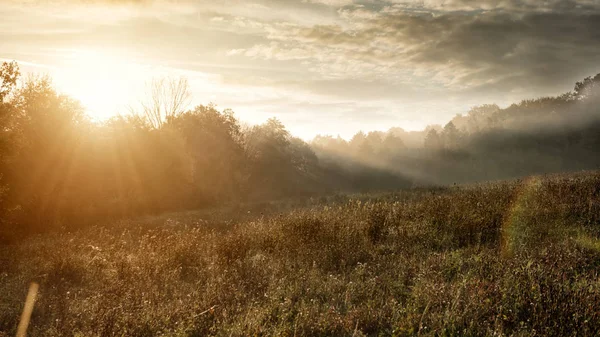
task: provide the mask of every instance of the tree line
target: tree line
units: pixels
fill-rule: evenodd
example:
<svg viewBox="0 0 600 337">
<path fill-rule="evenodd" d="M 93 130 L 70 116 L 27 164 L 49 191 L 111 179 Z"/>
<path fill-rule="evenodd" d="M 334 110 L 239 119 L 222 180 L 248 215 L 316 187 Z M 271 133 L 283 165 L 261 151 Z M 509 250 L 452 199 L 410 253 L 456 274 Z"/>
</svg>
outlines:
<svg viewBox="0 0 600 337">
<path fill-rule="evenodd" d="M 576 83 L 574 90 L 557 96 L 525 100 L 502 109 L 494 103 L 473 107 L 466 115 L 458 114 L 445 125 L 431 125 L 420 131 L 407 131 L 394 126 L 387 131 L 359 132 L 348 141 L 339 137 L 317 136 L 311 144 L 319 159 L 332 161 L 342 165 L 349 162 L 366 163 L 407 178 L 414 184 L 449 184 L 513 178 L 536 174 L 600 168 L 600 74 Z"/>
<path fill-rule="evenodd" d="M 495 105 L 476 106 L 466 116 L 458 115 L 443 127 L 435 125 L 418 132 L 409 132 L 393 127 L 386 132 L 358 132 L 349 142 L 339 137 L 318 136 L 308 143 L 292 135 L 278 119 L 272 118 L 259 125 L 243 125 L 231 110 L 220 110 L 214 105 L 200 105 L 188 110 L 189 91 L 186 79 L 160 79 L 150 83 L 147 100 L 131 108 L 131 113 L 114 117 L 103 123 L 92 123 L 79 102 L 56 91 L 48 77 L 22 78 L 17 62 L 4 62 L 0 70 L 0 232 L 4 235 L 58 227 L 75 227 L 111 218 L 234 203 L 337 192 L 406 188 L 418 184 L 435 184 L 505 178 L 535 173 L 599 167 L 598 150 L 600 144 L 599 75 L 577 83 L 575 90 L 561 96 L 529 100 L 502 109 Z"/>
<path fill-rule="evenodd" d="M 132 113 L 115 117 L 103 123 L 92 122 L 79 102 L 57 92 L 48 77 L 31 77 L 19 80 L 21 75 L 17 64 L 4 62 L 0 71 L 1 84 L 0 91 L 0 211 L 1 231 L 6 235 L 21 230 L 26 232 L 58 227 L 74 227 L 110 218 L 260 200 L 311 195 L 367 185 L 371 176 L 376 177 L 380 174 L 376 169 L 366 176 L 322 165 L 310 145 L 291 134 L 279 120 L 272 118 L 259 125 L 242 125 L 231 110 L 220 110 L 214 105 L 200 105 L 190 109 L 186 108 L 189 92 L 186 79 L 158 79 L 149 84 L 147 99 L 130 108 Z M 407 180 L 394 178 L 395 187 L 405 186 Z"/>
</svg>

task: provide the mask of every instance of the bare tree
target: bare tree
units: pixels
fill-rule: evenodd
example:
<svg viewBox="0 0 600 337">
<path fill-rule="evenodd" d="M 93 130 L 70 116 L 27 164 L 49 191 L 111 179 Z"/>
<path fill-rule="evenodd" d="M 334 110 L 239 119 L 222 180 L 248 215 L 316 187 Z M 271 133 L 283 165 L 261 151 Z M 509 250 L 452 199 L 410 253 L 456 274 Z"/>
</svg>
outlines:
<svg viewBox="0 0 600 337">
<path fill-rule="evenodd" d="M 141 101 L 141 113 L 154 128 L 158 129 L 162 127 L 164 123 L 170 119 L 178 116 L 183 113 L 188 106 L 191 100 L 191 95 L 188 80 L 183 77 L 175 78 L 167 77 L 153 79 L 147 83 L 145 99 Z"/>
</svg>

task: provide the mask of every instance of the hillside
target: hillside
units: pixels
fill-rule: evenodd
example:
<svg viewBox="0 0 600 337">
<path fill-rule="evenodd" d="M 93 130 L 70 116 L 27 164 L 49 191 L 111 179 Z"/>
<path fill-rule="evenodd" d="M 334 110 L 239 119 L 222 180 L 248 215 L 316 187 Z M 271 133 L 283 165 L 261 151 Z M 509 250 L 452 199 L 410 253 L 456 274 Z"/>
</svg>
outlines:
<svg viewBox="0 0 600 337">
<path fill-rule="evenodd" d="M 40 289 L 29 332 L 31 336 L 64 335 L 93 336 L 208 336 L 276 335 L 287 336 L 320 335 L 336 336 L 385 335 L 407 336 L 462 335 L 594 336 L 600 334 L 600 288 L 597 277 L 600 264 L 600 172 L 586 172 L 577 174 L 534 177 L 516 181 L 427 189 L 422 188 L 384 194 L 342 195 L 285 203 L 253 205 L 125 220 L 102 226 L 30 237 L 22 242 L 0 246 L 0 336 L 14 336 L 29 282 L 39 282 Z"/>
</svg>

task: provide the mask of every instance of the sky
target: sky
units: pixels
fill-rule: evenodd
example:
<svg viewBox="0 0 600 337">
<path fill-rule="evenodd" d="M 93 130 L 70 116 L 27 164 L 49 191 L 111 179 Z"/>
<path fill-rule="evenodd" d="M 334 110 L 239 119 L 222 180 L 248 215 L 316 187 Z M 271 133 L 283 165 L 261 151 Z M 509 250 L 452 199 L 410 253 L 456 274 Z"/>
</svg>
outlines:
<svg viewBox="0 0 600 337">
<path fill-rule="evenodd" d="M 195 104 L 215 103 L 219 108 L 231 108 L 242 121 L 252 124 L 260 123 L 271 117 L 278 117 L 293 134 L 308 140 L 318 134 L 340 135 L 348 138 L 358 131 L 386 130 L 393 126 L 416 131 L 430 124 L 443 124 L 459 113 L 464 113 L 476 105 L 494 103 L 504 106 L 522 99 L 558 94 L 571 90 L 576 81 L 600 72 L 600 0 L 252 0 L 191 1 L 187 0 L 0 0 L 0 60 L 18 60 L 24 73 L 48 73 L 59 90 L 80 100 L 96 119 L 105 119 L 119 112 L 143 95 L 144 83 L 158 76 L 184 76 L 189 79 Z"/>
</svg>

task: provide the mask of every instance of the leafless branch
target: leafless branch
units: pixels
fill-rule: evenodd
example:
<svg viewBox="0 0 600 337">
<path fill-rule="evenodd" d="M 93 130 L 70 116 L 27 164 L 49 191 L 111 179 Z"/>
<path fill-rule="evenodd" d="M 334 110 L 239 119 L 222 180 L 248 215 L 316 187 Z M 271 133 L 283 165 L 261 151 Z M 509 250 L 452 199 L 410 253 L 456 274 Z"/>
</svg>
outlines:
<svg viewBox="0 0 600 337">
<path fill-rule="evenodd" d="M 191 95 L 188 80 L 183 77 L 176 78 L 168 77 L 154 78 L 147 84 L 146 91 L 146 97 L 140 102 L 141 108 L 141 113 L 155 129 L 161 128 L 166 121 L 183 113 L 188 106 L 191 100 Z"/>
</svg>

